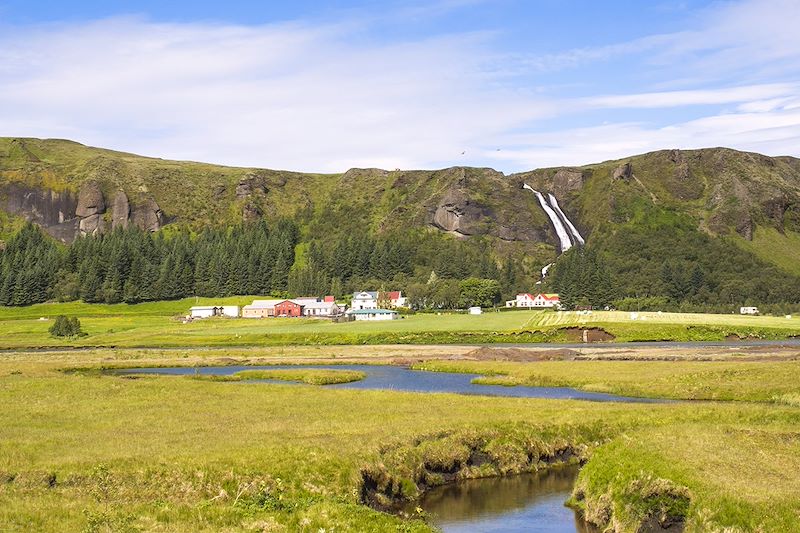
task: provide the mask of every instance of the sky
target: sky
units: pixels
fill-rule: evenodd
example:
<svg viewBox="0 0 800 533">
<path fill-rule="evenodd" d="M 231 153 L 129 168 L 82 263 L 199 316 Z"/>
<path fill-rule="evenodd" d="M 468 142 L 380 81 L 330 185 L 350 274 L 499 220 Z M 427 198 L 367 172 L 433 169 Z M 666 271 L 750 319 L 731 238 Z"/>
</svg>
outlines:
<svg viewBox="0 0 800 533">
<path fill-rule="evenodd" d="M 489 167 L 508 173 L 543 167 L 587 164 L 660 149 L 724 146 L 772 155 L 800 155 L 800 0 L 664 1 L 494 0 L 327 1 L 299 0 L 293 2 L 174 0 L 167 2 L 0 0 L 0 136 L 64 138 L 91 145 L 158 157 L 232 165 L 316 172 L 341 172 L 351 167 L 440 168 L 461 165 Z"/>
</svg>

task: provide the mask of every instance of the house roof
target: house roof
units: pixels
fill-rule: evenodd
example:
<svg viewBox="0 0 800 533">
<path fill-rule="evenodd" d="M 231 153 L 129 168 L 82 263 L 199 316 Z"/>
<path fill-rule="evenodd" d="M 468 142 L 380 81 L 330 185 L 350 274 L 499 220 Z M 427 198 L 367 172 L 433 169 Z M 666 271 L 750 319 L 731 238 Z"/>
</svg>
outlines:
<svg viewBox="0 0 800 533">
<path fill-rule="evenodd" d="M 306 304 L 305 302 L 292 300 L 289 299 L 280 301 L 276 304 L 274 305 L 290 304 L 296 306 L 304 307 Z"/>
<path fill-rule="evenodd" d="M 254 300 L 252 304 L 244 306 L 244 309 L 265 308 L 273 308 L 276 304 L 280 303 L 285 300 L 274 299 L 269 300 Z"/>
<path fill-rule="evenodd" d="M 385 293 L 389 300 L 397 300 L 401 298 L 401 291 L 388 291 Z"/>
<path fill-rule="evenodd" d="M 519 299 L 521 297 L 526 297 L 526 296 L 531 299 L 534 299 L 534 297 L 532 294 L 528 293 L 521 293 L 517 295 L 517 299 Z"/>
<path fill-rule="evenodd" d="M 543 293 L 539 295 L 544 299 L 552 301 L 556 300 L 560 300 L 559 295 L 554 293 Z"/>
<path fill-rule="evenodd" d="M 353 299 L 359 299 L 359 298 L 362 294 L 366 294 L 369 295 L 369 298 L 376 299 L 378 298 L 378 291 L 359 291 L 361 292 L 357 292 L 353 293 Z"/>
</svg>

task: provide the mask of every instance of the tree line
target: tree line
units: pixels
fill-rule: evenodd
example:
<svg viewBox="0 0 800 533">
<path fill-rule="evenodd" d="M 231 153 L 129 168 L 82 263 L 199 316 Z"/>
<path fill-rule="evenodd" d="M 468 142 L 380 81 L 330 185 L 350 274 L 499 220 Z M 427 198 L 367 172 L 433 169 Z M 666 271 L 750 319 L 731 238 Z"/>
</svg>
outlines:
<svg viewBox="0 0 800 533">
<path fill-rule="evenodd" d="M 271 225 L 263 221 L 223 228 L 208 228 L 195 235 L 183 230 L 166 230 L 154 234 L 134 228 L 118 229 L 103 235 L 81 237 L 68 246 L 57 244 L 33 224 L 26 224 L 6 245 L 0 256 L 0 305 L 27 305 L 54 299 L 60 301 L 81 300 L 92 303 L 133 303 L 184 298 L 190 296 L 272 295 L 284 297 L 331 294 L 340 297 L 359 289 L 409 290 L 421 296 L 415 300 L 420 308 L 449 308 L 467 305 L 492 305 L 500 301 L 501 289 L 513 291 L 527 283 L 523 272 L 513 267 L 499 270 L 486 241 L 462 242 L 422 234 L 410 235 L 374 236 L 365 231 L 335 237 L 302 241 L 299 227 L 292 220 L 280 220 Z M 428 280 L 432 276 L 438 281 L 420 284 L 418 280 Z"/>
<path fill-rule="evenodd" d="M 589 306 L 596 308 L 683 310 L 729 310 L 739 305 L 757 305 L 788 312 L 800 302 L 799 280 L 726 242 L 695 232 L 678 232 L 668 228 L 622 227 L 611 236 L 598 235 L 589 247 L 573 249 L 559 257 L 543 284 L 537 286 L 540 265 L 524 261 L 521 255 L 499 257 L 492 243 L 486 238 L 457 239 L 420 229 L 385 235 L 359 229 L 322 236 L 305 236 L 295 221 L 286 219 L 269 223 L 261 221 L 229 227 L 208 228 L 198 233 L 169 227 L 154 234 L 133 227 L 81 238 L 66 247 L 56 242 L 30 223 L 5 243 L 0 255 L 0 305 L 27 305 L 49 300 L 115 303 L 177 299 L 191 296 L 272 295 L 279 297 L 335 295 L 340 298 L 359 290 L 404 290 L 414 309 L 445 309 L 496 305 L 520 292 L 558 292 L 566 308 Z"/>
</svg>

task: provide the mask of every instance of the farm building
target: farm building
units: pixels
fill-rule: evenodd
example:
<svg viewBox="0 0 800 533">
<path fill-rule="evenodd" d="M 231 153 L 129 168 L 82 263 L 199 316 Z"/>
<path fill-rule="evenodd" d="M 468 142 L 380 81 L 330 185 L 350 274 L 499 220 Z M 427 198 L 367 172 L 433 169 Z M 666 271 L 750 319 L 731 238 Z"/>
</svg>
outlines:
<svg viewBox="0 0 800 533">
<path fill-rule="evenodd" d="M 529 308 L 557 308 L 560 304 L 560 299 L 558 294 L 545 294 L 541 293 L 534 296 L 529 293 L 522 293 L 517 295 L 515 300 L 506 301 L 506 307 Z"/>
<path fill-rule="evenodd" d="M 342 313 L 342 309 L 333 301 L 329 302 L 327 301 L 317 301 L 313 302 L 309 302 L 303 306 L 303 316 L 316 317 L 318 316 L 323 317 L 332 317 L 340 315 Z"/>
<path fill-rule="evenodd" d="M 477 306 L 473 306 L 475 307 L 470 307 L 468 310 L 469 314 L 474 315 L 478 315 L 482 314 L 482 308 Z"/>
<path fill-rule="evenodd" d="M 274 317 L 300 317 L 303 313 L 303 305 L 291 300 L 284 300 L 274 306 Z"/>
<path fill-rule="evenodd" d="M 275 316 L 274 309 L 275 305 L 283 301 L 284 300 L 274 299 L 272 300 L 254 300 L 252 304 L 244 306 L 242 310 L 242 317 L 247 318 L 263 318 Z"/>
<path fill-rule="evenodd" d="M 399 318 L 397 311 L 384 309 L 360 309 L 348 311 L 348 314 L 352 316 L 356 321 L 368 320 L 372 321 L 383 320 L 393 320 Z"/>
<path fill-rule="evenodd" d="M 333 317 L 342 314 L 343 310 L 338 304 L 336 304 L 332 297 L 328 298 L 331 301 L 320 301 L 320 299 L 313 297 L 302 297 L 288 300 L 256 300 L 250 305 L 244 307 L 242 311 L 242 316 L 246 318 L 290 317 L 308 316 L 311 317 Z"/>
<path fill-rule="evenodd" d="M 379 294 L 379 300 L 386 299 L 392 308 L 401 307 L 406 307 L 407 298 L 402 296 L 402 291 L 386 291 L 388 292 Z"/>
<path fill-rule="evenodd" d="M 742 306 L 744 307 L 740 307 L 740 314 L 745 315 L 755 315 L 759 314 L 759 311 L 757 307 L 751 306 Z"/>
<path fill-rule="evenodd" d="M 191 318 L 207 318 L 221 316 L 235 318 L 239 316 L 239 306 L 231 305 L 221 305 L 219 306 L 194 306 L 190 308 L 190 314 Z"/>
</svg>

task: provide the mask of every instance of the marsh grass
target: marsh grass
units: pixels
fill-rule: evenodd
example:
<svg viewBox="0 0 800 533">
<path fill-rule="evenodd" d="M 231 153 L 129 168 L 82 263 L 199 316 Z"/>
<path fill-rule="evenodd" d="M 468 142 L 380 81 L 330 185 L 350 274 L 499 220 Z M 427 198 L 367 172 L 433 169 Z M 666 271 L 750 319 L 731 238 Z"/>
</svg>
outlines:
<svg viewBox="0 0 800 533">
<path fill-rule="evenodd" d="M 544 361 L 532 363 L 493 361 L 455 361 L 437 360 L 414 364 L 414 368 L 433 371 L 475 373 L 483 375 L 473 380 L 475 384 L 512 386 L 516 385 L 570 387 L 593 392 L 613 393 L 618 395 L 693 400 L 723 400 L 777 402 L 794 405 L 800 395 L 800 361 Z"/>
<path fill-rule="evenodd" d="M 297 369 L 289 369 L 245 370 L 229 375 L 199 375 L 189 376 L 193 379 L 216 381 L 239 381 L 270 380 L 296 382 L 312 385 L 328 385 L 354 382 L 362 380 L 367 376 L 364 372 L 348 370 L 307 369 L 299 368 Z"/>
<path fill-rule="evenodd" d="M 412 498 L 427 487 L 454 479 L 529 471 L 546 466 L 560 450 L 570 449 L 574 460 L 588 460 L 578 483 L 587 514 L 607 512 L 623 531 L 634 531 L 636 523 L 663 503 L 661 488 L 670 487 L 690 500 L 674 502 L 691 532 L 721 529 L 788 531 L 796 522 L 800 496 L 799 409 L 789 403 L 701 402 L 648 405 L 297 387 L 268 384 L 221 383 L 163 376 L 129 379 L 97 373 L 67 373 L 66 368 L 99 368 L 113 361 L 150 361 L 157 356 L 148 350 L 3 355 L 0 365 L 0 488 L 0 529 L 15 531 L 222 531 L 430 531 L 420 517 L 406 519 L 382 513 L 361 504 L 366 471 L 393 495 Z M 759 385 L 747 393 L 780 397 L 789 394 L 783 374 L 796 375 L 796 367 L 767 363 L 640 363 L 626 368 L 593 361 L 519 364 L 487 362 L 485 370 L 520 375 L 552 365 L 564 366 L 550 378 L 574 374 L 587 381 L 630 384 L 641 374 L 641 387 L 687 375 L 696 386 L 713 391 L 732 379 L 736 388 L 749 381 Z M 162 353 L 162 365 L 193 364 L 192 350 Z M 315 348 L 296 348 L 293 354 L 316 354 Z"/>
</svg>

